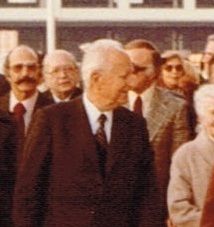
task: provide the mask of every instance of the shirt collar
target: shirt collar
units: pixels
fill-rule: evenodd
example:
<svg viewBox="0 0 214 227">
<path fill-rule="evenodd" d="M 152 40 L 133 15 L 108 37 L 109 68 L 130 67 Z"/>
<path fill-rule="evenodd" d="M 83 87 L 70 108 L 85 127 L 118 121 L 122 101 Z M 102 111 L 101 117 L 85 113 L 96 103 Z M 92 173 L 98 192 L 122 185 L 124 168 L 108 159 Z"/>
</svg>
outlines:
<svg viewBox="0 0 214 227">
<path fill-rule="evenodd" d="M 155 86 L 154 84 L 150 86 L 150 87 L 140 94 L 137 93 L 131 90 L 128 93 L 129 103 L 129 107 L 132 111 L 133 110 L 135 101 L 138 96 L 140 96 L 144 104 L 143 103 L 144 109 L 148 110 L 149 107 L 154 93 Z"/>
<path fill-rule="evenodd" d="M 88 118 L 91 125 L 97 124 L 96 123 L 98 119 L 101 114 L 105 114 L 107 118 L 107 121 L 112 121 L 113 112 L 112 110 L 110 111 L 101 112 L 88 98 L 86 92 L 83 94 L 83 103 L 85 107 Z"/>
<path fill-rule="evenodd" d="M 10 102 L 9 111 L 12 112 L 14 108 L 17 103 L 22 103 L 27 111 L 30 110 L 28 111 L 33 111 L 35 104 L 39 94 L 37 90 L 31 97 L 30 97 L 22 101 L 19 101 L 16 97 L 12 91 L 10 93 Z"/>
<path fill-rule="evenodd" d="M 65 99 L 64 100 L 60 99 L 55 95 L 52 93 L 52 97 L 53 97 L 55 103 L 66 102 L 70 101 L 71 96 L 69 96 Z"/>
</svg>

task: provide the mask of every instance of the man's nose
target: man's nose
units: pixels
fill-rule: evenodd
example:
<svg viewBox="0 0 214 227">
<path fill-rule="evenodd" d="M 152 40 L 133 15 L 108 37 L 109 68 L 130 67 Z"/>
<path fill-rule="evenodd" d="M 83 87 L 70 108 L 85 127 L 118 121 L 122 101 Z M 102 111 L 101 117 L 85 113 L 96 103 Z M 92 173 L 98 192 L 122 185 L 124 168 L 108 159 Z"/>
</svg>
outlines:
<svg viewBox="0 0 214 227">
<path fill-rule="evenodd" d="M 28 66 L 24 65 L 23 64 L 21 71 L 21 75 L 24 76 L 29 74 L 29 70 Z"/>
</svg>

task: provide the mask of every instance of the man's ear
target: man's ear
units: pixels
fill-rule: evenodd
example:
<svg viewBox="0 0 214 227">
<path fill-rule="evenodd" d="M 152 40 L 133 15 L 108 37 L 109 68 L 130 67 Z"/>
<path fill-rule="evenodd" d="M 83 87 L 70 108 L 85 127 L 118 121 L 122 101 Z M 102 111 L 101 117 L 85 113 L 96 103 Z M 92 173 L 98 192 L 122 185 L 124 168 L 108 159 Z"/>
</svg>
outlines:
<svg viewBox="0 0 214 227">
<path fill-rule="evenodd" d="M 94 81 L 92 82 L 96 82 L 100 79 L 100 75 L 101 76 L 99 72 L 95 71 L 97 72 L 93 72 L 91 76 L 91 82 Z"/>
</svg>

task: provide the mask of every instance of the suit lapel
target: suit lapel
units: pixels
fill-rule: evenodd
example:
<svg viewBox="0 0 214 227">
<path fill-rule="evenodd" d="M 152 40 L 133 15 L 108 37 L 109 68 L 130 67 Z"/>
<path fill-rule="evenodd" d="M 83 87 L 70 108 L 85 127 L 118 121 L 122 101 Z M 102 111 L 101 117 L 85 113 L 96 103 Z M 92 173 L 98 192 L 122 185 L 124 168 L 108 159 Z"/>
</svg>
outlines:
<svg viewBox="0 0 214 227">
<path fill-rule="evenodd" d="M 9 112 L 9 93 L 8 93 L 3 96 L 1 96 L 0 101 L 0 107 L 3 111 L 8 112 Z"/>
<path fill-rule="evenodd" d="M 54 102 L 47 98 L 41 93 L 39 91 L 38 97 L 35 104 L 34 111 L 34 112 L 39 108 L 49 105 L 54 103 Z"/>
<path fill-rule="evenodd" d="M 75 151 L 71 151 L 74 152 L 79 152 L 81 153 L 76 155 L 82 155 L 83 157 L 86 161 L 87 166 L 91 166 L 90 169 L 95 169 L 96 172 L 99 173 L 99 164 L 96 149 L 95 139 L 92 133 L 91 129 L 85 109 L 82 102 L 81 98 L 79 98 L 72 102 L 72 111 L 67 111 L 68 117 L 67 115 L 66 122 L 67 122 L 66 127 L 66 134 L 69 136 L 66 138 L 73 138 L 71 143 L 71 150 L 74 150 L 73 146 L 75 146 Z M 85 168 L 87 168 L 86 165 Z"/>
<path fill-rule="evenodd" d="M 125 154 L 125 152 L 127 149 L 127 144 L 129 136 L 128 135 L 129 129 L 128 131 L 129 123 L 126 117 L 127 116 L 123 116 L 123 112 L 118 109 L 114 111 L 113 116 L 113 122 L 112 126 L 111 139 L 108 150 L 107 159 L 106 169 L 107 175 L 113 170 L 114 166 L 116 166 L 117 161 L 121 161 L 120 156 Z"/>
<path fill-rule="evenodd" d="M 149 132 L 150 141 L 153 141 L 158 132 L 161 126 L 162 127 L 163 127 L 163 123 L 168 116 L 168 115 L 170 111 L 167 106 L 167 101 L 164 99 L 160 97 L 162 97 L 161 90 L 155 88 L 154 93 L 154 95 L 152 96 L 150 109 L 146 118 L 147 122 L 147 125 Z"/>
</svg>

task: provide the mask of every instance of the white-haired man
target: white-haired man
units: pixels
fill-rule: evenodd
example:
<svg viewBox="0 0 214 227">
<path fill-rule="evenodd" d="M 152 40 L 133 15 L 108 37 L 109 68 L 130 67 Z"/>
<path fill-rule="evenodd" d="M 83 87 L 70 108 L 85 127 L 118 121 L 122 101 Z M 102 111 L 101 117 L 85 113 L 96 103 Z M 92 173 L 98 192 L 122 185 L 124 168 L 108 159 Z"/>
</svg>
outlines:
<svg viewBox="0 0 214 227">
<path fill-rule="evenodd" d="M 55 50 L 51 53 L 46 55 L 43 61 L 43 71 L 44 77 L 46 84 L 49 89 L 49 90 L 45 92 L 45 95 L 49 98 L 54 102 L 56 103 L 64 101 L 68 101 L 78 96 L 82 93 L 81 89 L 78 86 L 79 81 L 80 83 L 80 79 L 78 67 L 75 58 L 72 54 L 65 50 L 63 50 L 57 49 L 59 50 Z"/>
<path fill-rule="evenodd" d="M 49 107 L 39 111 L 30 132 L 25 149 L 28 156 L 22 170 L 19 175 L 15 192 L 14 214 L 15 226 L 37 226 L 54 227 L 52 226 L 95 227 L 132 227 L 136 226 L 147 227 L 162 226 L 159 219 L 158 201 L 153 166 L 153 154 L 150 149 L 145 121 L 126 109 L 120 106 L 127 102 L 127 88 L 126 80 L 132 70 L 131 61 L 122 49 L 103 43 L 95 43 L 85 52 L 82 64 L 82 73 L 85 89 L 84 96 L 68 102 Z"/>
<path fill-rule="evenodd" d="M 194 96 L 195 108 L 201 128 L 199 133 L 195 139 L 182 145 L 175 153 L 172 160 L 169 185 L 168 190 L 168 201 L 169 217 L 174 226 L 183 227 L 199 227 L 206 194 L 214 162 L 214 111 L 214 85 L 204 85 L 196 91 Z"/>
</svg>

